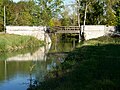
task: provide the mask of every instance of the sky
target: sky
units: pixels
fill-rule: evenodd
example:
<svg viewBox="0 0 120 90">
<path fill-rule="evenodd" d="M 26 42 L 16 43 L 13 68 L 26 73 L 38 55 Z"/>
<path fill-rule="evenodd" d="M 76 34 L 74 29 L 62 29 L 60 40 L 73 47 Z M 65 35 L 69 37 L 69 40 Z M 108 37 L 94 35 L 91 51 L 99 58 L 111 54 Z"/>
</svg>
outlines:
<svg viewBox="0 0 120 90">
<path fill-rule="evenodd" d="M 73 2 L 75 2 L 75 0 L 64 0 L 65 4 L 69 4 Z M 21 1 L 19 0 L 12 0 L 15 2 Z"/>
</svg>

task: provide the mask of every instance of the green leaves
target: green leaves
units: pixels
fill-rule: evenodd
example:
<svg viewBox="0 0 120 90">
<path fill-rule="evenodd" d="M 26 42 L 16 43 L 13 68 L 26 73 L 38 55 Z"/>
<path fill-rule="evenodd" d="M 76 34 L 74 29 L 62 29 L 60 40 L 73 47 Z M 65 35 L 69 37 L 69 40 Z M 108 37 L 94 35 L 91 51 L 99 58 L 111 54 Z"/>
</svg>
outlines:
<svg viewBox="0 0 120 90">
<path fill-rule="evenodd" d="M 118 3 L 114 5 L 113 9 L 115 10 L 116 20 L 118 26 L 120 26 L 120 1 L 118 2 L 116 2 Z"/>
<path fill-rule="evenodd" d="M 81 10 L 80 11 L 82 23 L 83 25 L 83 20 L 84 14 L 85 4 L 88 5 L 87 13 L 87 17 L 86 24 L 99 25 L 99 24 L 102 25 L 100 24 L 106 25 L 104 24 L 109 25 L 118 25 L 117 22 L 119 21 L 117 16 L 116 14 L 116 10 L 114 8 L 115 5 L 116 7 L 119 2 L 119 0 L 80 0 L 81 5 L 80 3 L 81 8 L 80 8 Z"/>
<path fill-rule="evenodd" d="M 56 15 L 57 17 L 60 11 L 61 13 L 61 9 L 63 6 L 63 1 L 61 0 L 37 0 L 40 7 L 40 17 L 41 15 L 40 19 L 43 25 L 49 25 L 51 19 L 56 17 Z"/>
</svg>

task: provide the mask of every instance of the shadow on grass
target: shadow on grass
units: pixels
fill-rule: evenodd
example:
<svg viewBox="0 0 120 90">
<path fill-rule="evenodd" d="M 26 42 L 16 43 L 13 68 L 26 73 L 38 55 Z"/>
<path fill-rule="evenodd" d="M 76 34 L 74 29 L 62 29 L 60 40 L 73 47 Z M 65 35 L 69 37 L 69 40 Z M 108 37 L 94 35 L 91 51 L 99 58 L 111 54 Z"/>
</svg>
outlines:
<svg viewBox="0 0 120 90">
<path fill-rule="evenodd" d="M 64 71 L 65 73 L 61 75 L 58 75 L 58 77 L 46 80 L 45 82 L 41 83 L 41 85 L 34 89 L 37 90 L 119 90 L 120 88 L 120 50 L 120 45 L 108 44 L 107 45 L 89 46 L 84 46 L 80 48 L 78 48 L 69 54 L 64 63 L 62 63 L 59 67 L 58 74 L 60 71 Z"/>
</svg>

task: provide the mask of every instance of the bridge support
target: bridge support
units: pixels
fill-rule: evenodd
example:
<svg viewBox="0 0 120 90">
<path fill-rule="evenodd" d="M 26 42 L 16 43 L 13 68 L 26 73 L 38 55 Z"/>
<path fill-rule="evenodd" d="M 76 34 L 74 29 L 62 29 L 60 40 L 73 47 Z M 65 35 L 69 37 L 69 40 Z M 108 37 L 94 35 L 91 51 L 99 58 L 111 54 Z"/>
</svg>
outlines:
<svg viewBox="0 0 120 90">
<path fill-rule="evenodd" d="M 79 44 L 81 41 L 81 32 L 80 30 L 79 37 Z"/>
</svg>

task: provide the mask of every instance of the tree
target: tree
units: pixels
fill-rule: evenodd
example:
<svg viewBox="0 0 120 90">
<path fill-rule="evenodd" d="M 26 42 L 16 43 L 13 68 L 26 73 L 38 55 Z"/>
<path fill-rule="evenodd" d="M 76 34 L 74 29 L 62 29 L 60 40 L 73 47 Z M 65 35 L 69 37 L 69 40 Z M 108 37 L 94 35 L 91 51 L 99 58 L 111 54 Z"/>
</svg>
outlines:
<svg viewBox="0 0 120 90">
<path fill-rule="evenodd" d="M 108 25 L 116 25 L 116 17 L 114 9 L 113 11 L 113 6 L 116 5 L 117 2 L 119 2 L 119 0 L 106 0 L 104 1 L 105 5 L 104 7 L 105 9 L 106 23 Z"/>
<path fill-rule="evenodd" d="M 36 6 L 37 8 L 36 2 L 35 4 L 34 0 L 25 1 L 21 1 L 17 3 L 11 2 L 13 1 L 8 0 L 7 4 L 5 1 L 5 4 L 7 13 L 6 11 L 7 22 L 6 20 L 8 26 L 9 25 L 19 25 L 17 26 L 22 25 L 29 25 L 27 26 L 34 25 L 39 25 L 39 22 L 38 24 L 39 20 L 37 16 L 37 19 L 36 16 L 33 14 L 35 14 L 37 10 Z M 38 22 L 35 22 L 36 21 Z"/>
<path fill-rule="evenodd" d="M 0 1 L 0 31 L 4 30 L 3 29 L 3 12 L 2 3 L 4 2 Z"/>
<path fill-rule="evenodd" d="M 57 15 L 61 12 L 61 8 L 62 10 L 64 3 L 63 5 L 63 0 L 37 0 L 38 2 L 36 3 L 38 3 L 40 10 L 40 14 L 39 12 L 40 16 L 40 20 L 42 25 L 47 25 L 45 26 L 49 25 L 50 20 L 54 17 L 59 16 Z"/>
<path fill-rule="evenodd" d="M 116 18 L 116 22 L 119 27 L 120 25 L 120 0 L 118 3 L 117 1 L 117 5 L 116 3 L 113 8 L 115 12 Z"/>
<path fill-rule="evenodd" d="M 15 25 L 34 25 L 34 23 L 32 23 L 33 17 L 32 13 L 32 9 L 34 9 L 34 7 L 35 3 L 31 0 L 32 1 L 26 1 L 28 2 L 22 1 L 18 2 L 15 7 L 13 12 L 15 15 L 15 17 L 12 24 Z M 26 16 L 27 16 L 27 17 L 26 18 Z"/>
<path fill-rule="evenodd" d="M 49 25 L 50 27 L 55 26 L 61 26 L 61 21 L 60 20 L 56 18 L 52 18 L 49 23 Z"/>
<path fill-rule="evenodd" d="M 54 18 L 59 18 L 57 17 L 60 12 L 62 7 L 63 7 L 63 3 L 62 0 L 34 0 L 20 1 L 17 3 L 16 3 L 11 0 L 6 0 L 2 1 L 0 0 L 0 25 L 3 25 L 3 7 L 6 6 L 6 21 L 7 25 L 49 25 L 51 20 Z M 36 1 L 38 2 L 35 2 Z"/>
<path fill-rule="evenodd" d="M 86 20 L 87 13 L 88 7 L 91 9 L 91 5 L 97 1 L 95 0 L 79 0 L 80 4 L 81 7 L 82 5 L 82 8 L 80 8 L 84 11 L 84 15 L 83 26 L 83 32 L 84 34 Z"/>
<path fill-rule="evenodd" d="M 61 16 L 63 18 L 59 19 L 61 20 L 61 25 L 64 26 L 70 26 L 71 25 L 71 21 L 70 17 L 69 12 L 70 11 L 68 7 L 67 9 L 65 6 L 63 13 L 62 11 Z"/>
<path fill-rule="evenodd" d="M 104 7 L 104 3 L 100 0 L 99 0 L 95 2 L 94 2 L 89 9 L 89 11 L 87 13 L 87 17 L 86 24 L 97 25 L 104 25 L 105 24 L 105 20 L 104 11 L 105 11 L 103 7 Z"/>
</svg>

